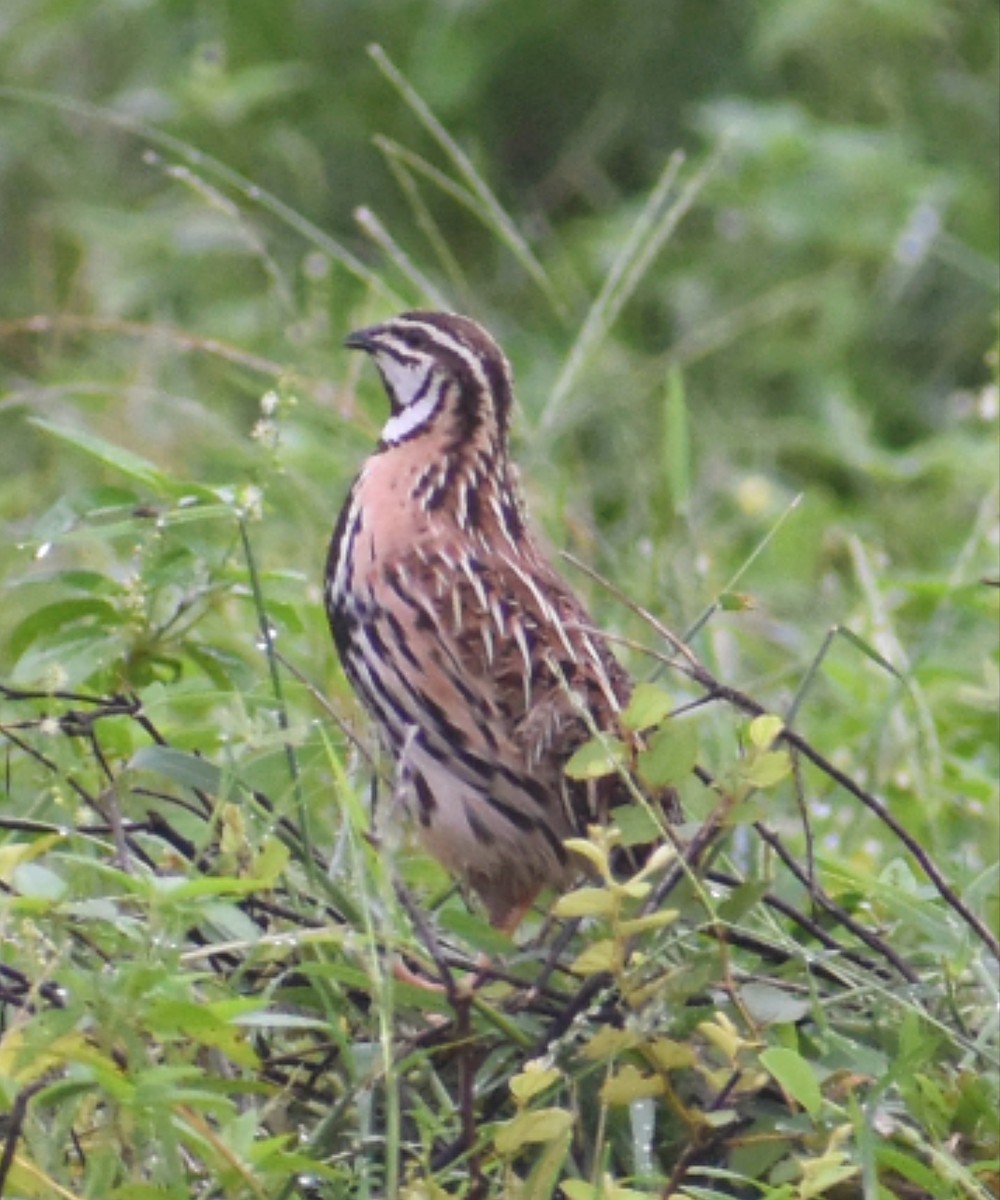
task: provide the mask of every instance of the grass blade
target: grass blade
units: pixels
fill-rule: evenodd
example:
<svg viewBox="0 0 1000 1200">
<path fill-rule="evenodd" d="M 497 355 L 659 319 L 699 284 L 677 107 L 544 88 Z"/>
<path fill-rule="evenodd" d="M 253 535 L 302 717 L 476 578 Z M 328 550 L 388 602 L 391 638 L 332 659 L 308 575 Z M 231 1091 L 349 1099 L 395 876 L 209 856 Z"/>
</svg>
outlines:
<svg viewBox="0 0 1000 1200">
<path fill-rule="evenodd" d="M 176 156 L 195 170 L 213 176 L 249 202 L 276 218 L 394 306 L 403 307 L 403 300 L 360 260 L 337 241 L 280 199 L 212 156 L 171 135 L 132 117 L 81 100 L 22 88 L 0 86 L 0 97 L 63 111 L 131 133 L 163 151 Z"/>
<path fill-rule="evenodd" d="M 439 146 L 450 161 L 476 201 L 474 210 L 481 220 L 511 251 L 545 296 L 556 313 L 565 318 L 566 310 L 545 270 L 512 220 L 466 154 L 446 130 L 414 87 L 396 67 L 381 46 L 375 44 L 369 47 L 369 53 L 378 68 L 394 87 L 425 129 Z"/>
</svg>

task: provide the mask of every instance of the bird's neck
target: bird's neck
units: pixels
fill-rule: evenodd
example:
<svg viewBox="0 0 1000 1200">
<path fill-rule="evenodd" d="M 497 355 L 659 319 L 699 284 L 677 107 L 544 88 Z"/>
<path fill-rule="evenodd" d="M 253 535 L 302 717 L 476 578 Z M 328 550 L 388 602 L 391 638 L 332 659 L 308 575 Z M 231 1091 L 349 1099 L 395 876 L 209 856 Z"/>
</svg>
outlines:
<svg viewBox="0 0 1000 1200">
<path fill-rule="evenodd" d="M 369 463 L 368 470 L 400 490 L 411 512 L 453 525 L 456 531 L 483 539 L 514 545 L 524 537 L 525 527 L 522 500 L 516 474 L 509 460 L 506 445 L 495 426 L 480 425 L 470 437 L 456 438 L 455 428 L 444 421 L 398 446 L 387 446 Z"/>
</svg>

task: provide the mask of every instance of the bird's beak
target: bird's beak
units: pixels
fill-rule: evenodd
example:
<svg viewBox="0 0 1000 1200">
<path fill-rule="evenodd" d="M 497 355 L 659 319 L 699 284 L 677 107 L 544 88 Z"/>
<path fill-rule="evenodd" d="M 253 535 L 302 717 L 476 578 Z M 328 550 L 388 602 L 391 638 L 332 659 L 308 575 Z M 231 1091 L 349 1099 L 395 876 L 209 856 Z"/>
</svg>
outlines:
<svg viewBox="0 0 1000 1200">
<path fill-rule="evenodd" d="M 344 344 L 346 348 L 362 350 L 372 354 L 377 348 L 377 336 L 380 331 L 379 327 L 374 326 L 361 329 L 350 333 L 345 339 Z"/>
</svg>

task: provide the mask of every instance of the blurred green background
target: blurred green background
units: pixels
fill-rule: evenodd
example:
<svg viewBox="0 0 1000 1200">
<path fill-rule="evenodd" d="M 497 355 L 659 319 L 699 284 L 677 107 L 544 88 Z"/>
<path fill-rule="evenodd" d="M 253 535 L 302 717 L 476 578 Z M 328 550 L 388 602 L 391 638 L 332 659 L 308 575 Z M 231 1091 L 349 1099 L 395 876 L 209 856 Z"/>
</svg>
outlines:
<svg viewBox="0 0 1000 1200">
<path fill-rule="evenodd" d="M 0 719 L 4 736 L 0 1102 L 13 1110 L 4 1169 L 18 1194 L 129 1195 L 445 1195 L 392 1187 L 414 1164 L 465 1196 L 465 1159 L 424 1160 L 460 1135 L 448 1029 L 419 1021 L 442 997 L 395 995 L 383 964 L 400 949 L 428 959 L 393 888 L 402 879 L 463 965 L 498 942 L 426 857 L 368 841 L 371 768 L 352 740 L 374 741 L 336 662 L 322 607 L 323 564 L 333 519 L 384 418 L 385 402 L 371 366 L 341 347 L 346 332 L 408 306 L 449 306 L 479 318 L 508 350 L 520 389 L 513 444 L 535 520 L 554 548 L 567 549 L 682 636 L 720 680 L 785 718 L 836 767 L 879 796 L 948 880 L 945 904 L 917 855 L 825 772 L 808 766 L 739 806 L 718 857 L 740 886 L 648 942 L 669 986 L 639 1020 L 696 1048 L 711 1007 L 746 1037 L 712 1094 L 741 1106 L 729 1166 L 772 1181 L 775 1195 L 819 1195 L 805 1154 L 881 1193 L 903 1171 L 906 1195 L 984 1194 L 996 1165 L 994 974 L 953 897 L 995 925 L 998 813 L 998 6 L 989 0 L 0 0 Z M 606 1169 L 627 1182 L 652 1169 L 630 1112 L 600 1101 L 579 1039 L 620 1010 L 590 1009 L 548 1041 L 549 1018 L 519 1004 L 502 1024 L 476 1023 L 480 1094 L 510 1116 L 508 1080 L 542 1044 L 568 1074 L 540 1103 L 565 1102 L 576 1124 L 575 1197 Z M 901 988 L 876 965 L 825 996 L 812 964 L 841 960 L 757 903 L 765 890 L 825 921 L 789 862 L 915 966 Z M 745 713 L 719 702 L 686 714 L 702 767 L 738 795 L 749 742 Z M 565 565 L 602 627 L 663 652 L 655 631 L 605 586 Z M 680 1118 L 661 1104 L 654 1194 L 710 1123 Z M 786 1112 L 759 1070 L 765 1044 L 804 1070 L 814 1102 Z M 813 998 L 756 1021 L 732 988 L 741 971 Z M 679 710 L 702 693 L 637 650 L 621 648 L 636 676 L 661 680 Z M 536 995 L 537 953 L 530 941 L 498 950 Z M 678 782 L 690 818 L 718 800 L 683 768 Z M 761 815 L 789 849 L 783 863 L 752 832 Z M 510 1158 L 493 1154 L 490 1179 L 513 1178 Z M 75 695 L 138 697 L 97 706 Z M 783 949 L 756 959 L 761 935 Z M 272 630 L 282 662 L 261 652 Z"/>
</svg>

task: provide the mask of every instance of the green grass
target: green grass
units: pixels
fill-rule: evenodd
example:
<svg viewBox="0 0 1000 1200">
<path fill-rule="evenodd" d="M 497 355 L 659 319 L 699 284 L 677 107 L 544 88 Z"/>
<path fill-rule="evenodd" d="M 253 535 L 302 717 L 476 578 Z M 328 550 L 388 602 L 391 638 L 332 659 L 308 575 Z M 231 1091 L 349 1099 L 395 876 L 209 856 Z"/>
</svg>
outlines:
<svg viewBox="0 0 1000 1200">
<path fill-rule="evenodd" d="M 676 7 L 677 72 L 648 69 L 643 50 L 663 36 L 660 7 L 638 5 L 617 58 L 600 13 L 565 22 L 528 6 L 449 19 L 440 5 L 389 6 L 345 29 L 298 11 L 281 23 L 267 5 L 187 16 L 121 4 L 118 24 L 86 7 L 43 3 L 16 13 L 1 46 L 5 287 L 0 298 L 2 392 L 0 710 L 7 798 L 0 824 L 0 1105 L 5 1111 L 0 1192 L 19 1197 L 438 1197 L 989 1196 L 997 1181 L 998 778 L 996 237 L 993 207 L 995 12 L 973 5 L 945 19 L 933 4 L 837 6 L 819 0 L 706 22 L 701 5 Z M 602 834 L 590 844 L 598 878 L 505 940 L 392 825 L 371 730 L 338 669 L 322 611 L 322 557 L 336 511 L 384 416 L 377 379 L 339 346 L 348 330 L 417 302 L 457 306 L 487 323 L 508 350 L 520 386 L 514 445 L 536 522 L 639 679 L 652 748 L 639 773 L 682 790 L 694 847 L 630 881 L 605 872 Z M 506 80 L 554 115 L 531 140 Z M 435 995 L 394 979 L 397 954 L 445 986 Z M 649 828 L 639 803 L 618 817 L 626 838 Z M 485 953 L 495 971 L 471 996 L 462 986 Z M 606 746 L 573 769 L 608 770 Z"/>
</svg>

